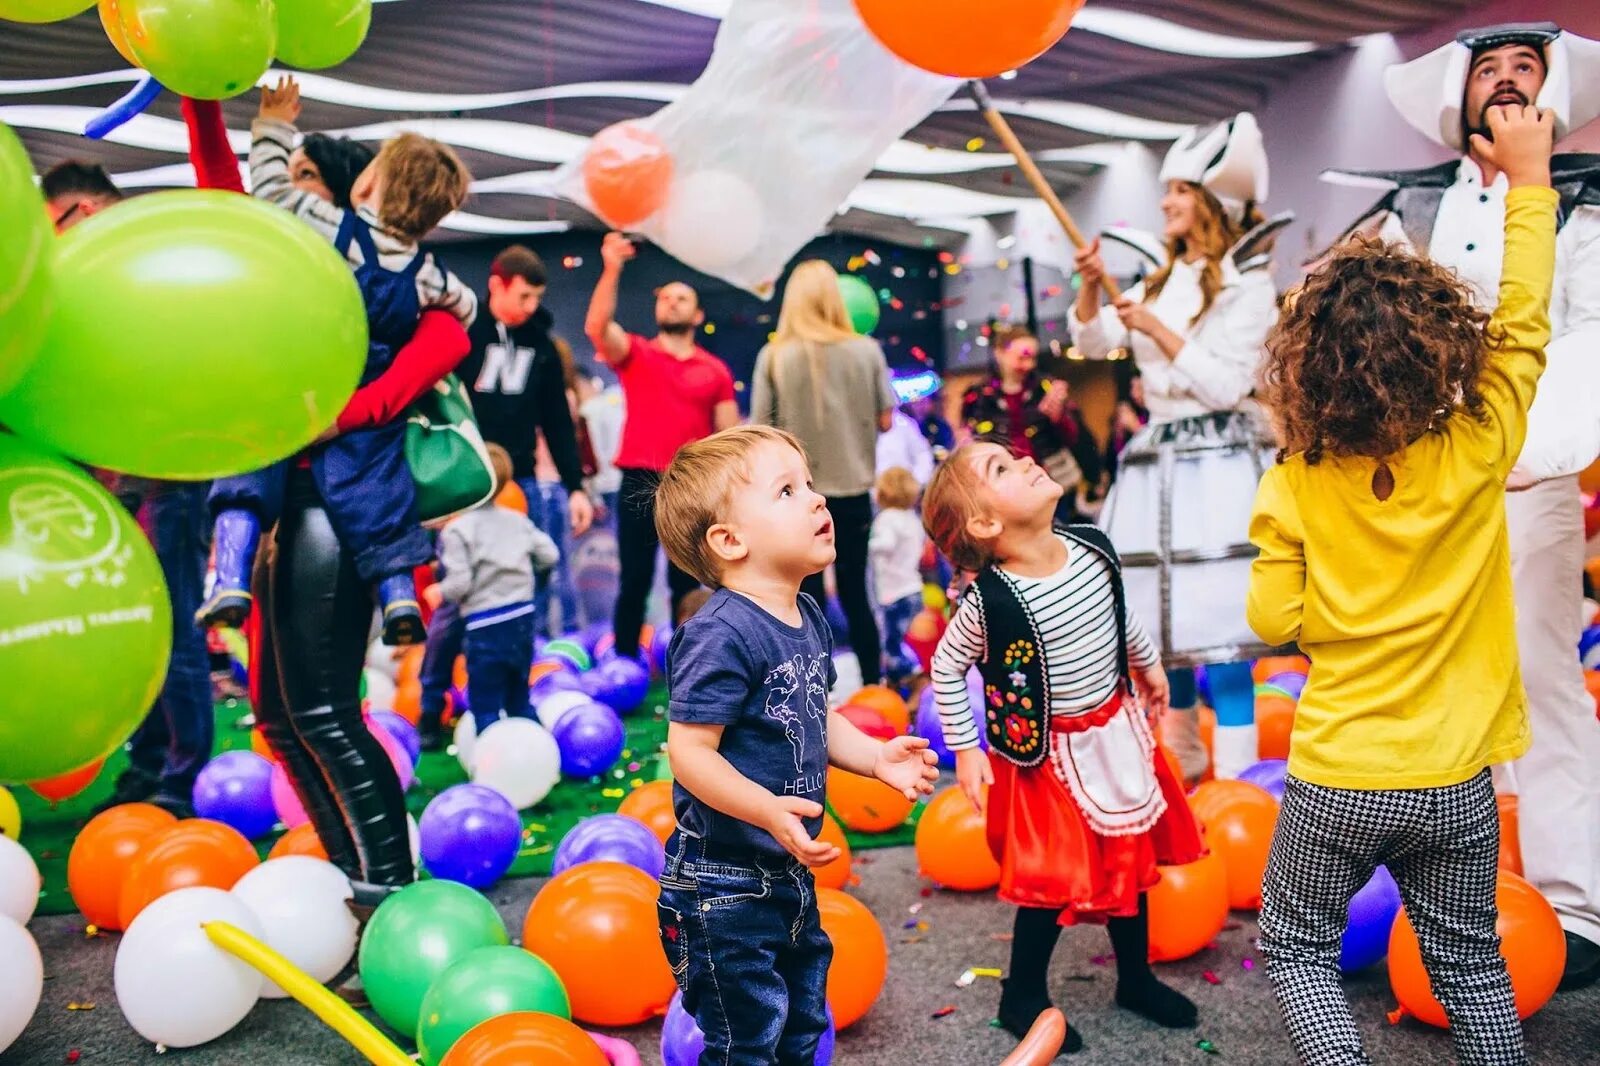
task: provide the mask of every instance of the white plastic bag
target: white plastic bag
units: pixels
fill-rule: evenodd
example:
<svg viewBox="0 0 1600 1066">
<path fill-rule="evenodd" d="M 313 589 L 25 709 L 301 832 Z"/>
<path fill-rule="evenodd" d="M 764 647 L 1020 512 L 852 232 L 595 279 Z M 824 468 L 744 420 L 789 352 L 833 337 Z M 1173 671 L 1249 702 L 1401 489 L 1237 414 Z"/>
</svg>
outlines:
<svg viewBox="0 0 1600 1066">
<path fill-rule="evenodd" d="M 851 0 L 736 0 L 721 25 L 710 62 L 698 80 L 681 98 L 633 125 L 654 133 L 672 157 L 672 182 L 662 208 L 630 228 L 690 266 L 765 297 L 793 253 L 820 232 L 888 146 L 947 100 L 963 82 L 916 69 L 888 52 L 862 24 Z M 593 211 L 581 158 L 561 167 L 553 183 L 558 194 Z"/>
</svg>

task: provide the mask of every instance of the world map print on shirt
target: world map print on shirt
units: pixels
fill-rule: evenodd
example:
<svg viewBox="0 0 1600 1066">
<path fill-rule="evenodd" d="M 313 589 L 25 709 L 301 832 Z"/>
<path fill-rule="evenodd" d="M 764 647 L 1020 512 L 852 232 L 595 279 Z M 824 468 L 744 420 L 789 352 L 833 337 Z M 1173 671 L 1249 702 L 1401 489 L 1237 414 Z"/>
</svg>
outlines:
<svg viewBox="0 0 1600 1066">
<path fill-rule="evenodd" d="M 827 694 L 835 680 L 831 636 L 821 611 L 809 597 L 800 596 L 801 626 L 789 626 L 741 595 L 724 589 L 715 592 L 706 605 L 676 633 L 668 655 L 669 717 L 675 723 L 721 726 L 718 750 L 739 773 L 776 795 L 800 797 L 822 803 L 827 777 Z M 674 785 L 675 808 L 680 826 L 728 850 L 750 853 L 753 861 L 787 855 L 768 832 L 713 810 L 680 786 Z M 814 836 L 821 828 L 821 817 L 804 820 Z"/>
</svg>

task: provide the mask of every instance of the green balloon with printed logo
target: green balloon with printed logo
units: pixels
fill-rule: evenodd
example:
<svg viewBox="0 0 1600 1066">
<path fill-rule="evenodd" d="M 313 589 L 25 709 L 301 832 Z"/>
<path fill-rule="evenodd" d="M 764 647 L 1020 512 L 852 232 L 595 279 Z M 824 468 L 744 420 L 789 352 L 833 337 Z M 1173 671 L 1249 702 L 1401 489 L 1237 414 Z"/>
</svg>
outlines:
<svg viewBox="0 0 1600 1066">
<path fill-rule="evenodd" d="M 366 38 L 372 18 L 372 0 L 276 0 L 277 35 L 277 56 L 282 62 L 304 69 L 321 69 L 337 66 L 354 55 Z"/>
<path fill-rule="evenodd" d="M 277 34 L 273 0 L 118 0 L 120 25 L 134 58 L 164 86 L 176 93 L 200 99 L 224 100 L 252 89 L 271 64 L 274 54 Z"/>
<path fill-rule="evenodd" d="M 22 145 L 10 127 L 0 124 L 0 235 L 0 308 L 0 395 L 6 392 L 32 364 L 43 338 L 51 304 L 51 260 L 54 238 L 42 198 L 33 180 L 33 167 Z"/>
<path fill-rule="evenodd" d="M 84 766 L 111 753 L 128 738 L 155 700 L 167 670 L 173 630 L 168 592 L 155 553 L 131 514 L 83 471 L 34 444 L 0 431 L 0 698 L 0 782 L 27 782 L 52 777 Z"/>
<path fill-rule="evenodd" d="M 840 292 L 853 327 L 858 334 L 868 335 L 877 327 L 881 316 L 881 308 L 878 295 L 866 280 L 853 274 L 841 274 L 838 279 Z"/>
<path fill-rule="evenodd" d="M 0 19 L 29 23 L 48 23 L 68 19 L 94 6 L 97 0 L 0 0 Z"/>
<path fill-rule="evenodd" d="M 148 477 L 197 481 L 255 470 L 298 452 L 332 424 L 358 382 L 367 351 L 366 311 L 353 273 L 332 242 L 283 209 L 230 191 L 186 190 L 142 195 L 95 215 L 56 238 L 54 309 L 35 363 L 0 401 L 0 424 L 87 464 Z"/>
</svg>

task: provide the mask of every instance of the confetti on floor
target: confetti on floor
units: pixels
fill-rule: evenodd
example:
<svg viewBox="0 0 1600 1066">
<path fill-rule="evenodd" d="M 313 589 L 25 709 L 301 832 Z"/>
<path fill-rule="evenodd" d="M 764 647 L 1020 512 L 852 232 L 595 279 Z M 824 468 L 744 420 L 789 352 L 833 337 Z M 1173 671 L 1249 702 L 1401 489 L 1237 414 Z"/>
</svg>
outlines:
<svg viewBox="0 0 1600 1066">
<path fill-rule="evenodd" d="M 1196 1042 L 1196 1047 L 1203 1052 L 1210 1055 L 1220 1055 L 1220 1052 L 1214 1044 L 1214 1043 L 1206 1039 L 1202 1039 Z"/>
<path fill-rule="evenodd" d="M 930 1017 L 936 1020 L 946 1017 L 955 1012 L 957 1008 L 951 1005 L 947 1005 L 933 1012 Z"/>
<path fill-rule="evenodd" d="M 1219 985 L 1222 983 L 1220 977 L 1211 970 L 1205 970 L 1202 975 L 1203 979 L 1208 983 L 1212 985 Z"/>
</svg>

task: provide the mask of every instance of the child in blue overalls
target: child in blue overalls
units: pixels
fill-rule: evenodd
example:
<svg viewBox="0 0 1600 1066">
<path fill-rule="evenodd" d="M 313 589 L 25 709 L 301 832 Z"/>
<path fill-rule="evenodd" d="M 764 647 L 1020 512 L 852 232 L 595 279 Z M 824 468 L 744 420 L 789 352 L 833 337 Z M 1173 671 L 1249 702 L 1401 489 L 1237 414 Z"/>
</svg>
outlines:
<svg viewBox="0 0 1600 1066">
<path fill-rule="evenodd" d="M 328 237 L 352 265 L 367 311 L 370 341 L 360 384 L 366 385 L 387 370 L 400 348 L 411 338 L 423 309 L 436 307 L 452 311 L 466 327 L 475 316 L 476 298 L 472 291 L 418 248 L 416 243 L 465 200 L 470 178 L 451 148 L 411 133 L 387 141 L 349 192 L 355 210 L 343 211 L 322 195 L 327 188 L 295 180 L 290 167 L 299 110 L 298 88 L 287 78 L 264 92 L 250 153 L 253 196 L 285 206 Z M 374 586 L 383 613 L 383 642 L 395 645 L 418 643 L 425 634 L 411 571 L 433 558 L 432 541 L 417 519 L 414 483 L 404 457 L 405 420 L 335 436 L 304 453 L 338 540 L 349 551 L 361 579 Z M 250 575 L 262 525 L 273 525 L 280 512 L 291 459 L 252 473 L 217 480 L 212 491 L 216 579 L 213 592 L 196 616 L 201 625 L 239 626 L 250 611 Z"/>
</svg>

